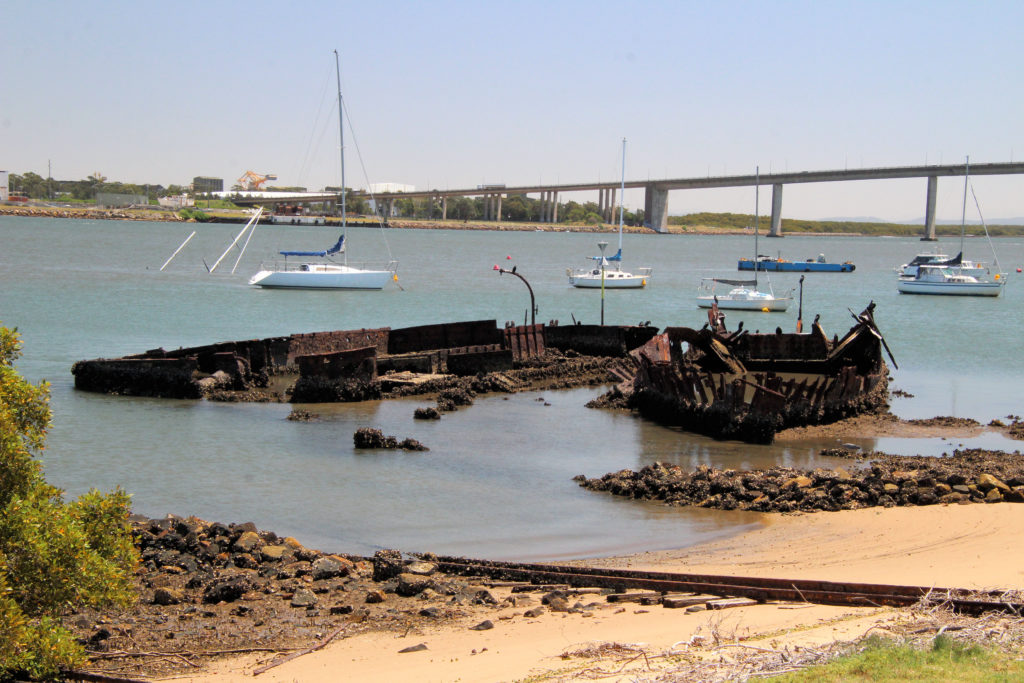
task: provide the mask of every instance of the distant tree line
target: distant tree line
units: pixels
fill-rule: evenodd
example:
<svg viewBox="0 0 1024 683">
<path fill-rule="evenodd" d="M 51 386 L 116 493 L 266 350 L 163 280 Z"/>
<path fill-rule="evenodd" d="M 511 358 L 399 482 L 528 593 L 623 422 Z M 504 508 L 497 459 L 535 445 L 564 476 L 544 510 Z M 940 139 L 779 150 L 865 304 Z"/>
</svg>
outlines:
<svg viewBox="0 0 1024 683">
<path fill-rule="evenodd" d="M 33 172 L 27 172 L 23 174 L 9 174 L 9 184 L 11 193 L 26 196 L 33 199 L 46 200 L 72 199 L 79 201 L 93 201 L 98 193 L 145 195 L 151 201 L 164 196 L 181 194 L 187 191 L 187 187 L 179 185 L 164 186 L 160 184 L 146 184 L 140 185 L 131 183 L 109 182 L 106 177 L 100 174 L 89 175 L 85 180 L 58 180 L 51 178 L 45 178 Z"/>
<path fill-rule="evenodd" d="M 526 195 L 512 194 L 503 197 L 501 203 L 501 220 L 512 222 L 541 222 L 542 202 Z M 440 219 L 443 214 L 442 201 L 427 197 L 395 199 L 394 205 L 398 217 L 428 219 Z M 557 223 L 595 224 L 605 222 L 597 202 L 570 202 L 558 203 Z M 476 220 L 485 217 L 485 197 L 449 197 L 447 204 L 447 218 L 451 220 Z M 624 210 L 623 221 L 629 225 L 642 225 L 644 214 L 642 210 L 634 211 Z M 612 223 L 618 223 L 618 207 L 614 207 Z"/>
<path fill-rule="evenodd" d="M 781 225 L 783 233 L 798 233 L 805 232 L 839 234 L 886 235 L 900 236 L 916 236 L 922 233 L 924 225 L 879 222 L 833 221 L 820 221 L 782 218 Z M 726 230 L 734 230 L 753 229 L 755 222 L 754 214 L 710 213 L 705 212 L 669 217 L 668 223 L 675 226 L 698 228 L 714 228 Z M 1016 225 L 987 225 L 989 234 L 995 236 L 1024 235 L 1024 226 Z M 936 235 L 959 236 L 961 229 L 959 224 L 936 224 Z M 770 226 L 770 215 L 763 215 L 758 218 L 761 229 L 767 231 Z M 968 225 L 968 231 L 976 235 L 984 230 L 980 225 Z"/>
</svg>

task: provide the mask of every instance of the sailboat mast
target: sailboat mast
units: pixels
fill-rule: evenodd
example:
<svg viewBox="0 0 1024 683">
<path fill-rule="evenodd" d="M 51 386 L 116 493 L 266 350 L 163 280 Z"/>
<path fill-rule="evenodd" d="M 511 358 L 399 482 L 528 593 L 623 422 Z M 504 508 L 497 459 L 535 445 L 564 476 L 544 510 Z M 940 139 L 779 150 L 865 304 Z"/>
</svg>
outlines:
<svg viewBox="0 0 1024 683">
<path fill-rule="evenodd" d="M 759 209 L 759 166 L 755 166 L 755 236 L 754 271 L 754 278 L 755 290 L 757 286 L 758 258 Z"/>
<path fill-rule="evenodd" d="M 619 237 L 619 253 L 621 256 L 622 242 L 622 238 L 624 215 L 624 191 L 625 187 L 624 183 L 625 163 L 626 139 L 623 137 L 622 146 L 621 183 L 620 196 Z"/>
<path fill-rule="evenodd" d="M 961 242 L 960 244 L 961 260 L 964 247 L 966 203 L 968 189 L 969 177 L 969 154 L 965 159 L 965 178 L 962 213 L 961 234 Z"/>
<path fill-rule="evenodd" d="M 338 52 L 335 48 L 334 52 L 336 61 L 336 76 L 338 96 L 339 120 L 339 140 L 340 150 L 341 184 L 342 220 L 343 236 L 347 233 L 346 189 L 345 180 L 344 143 L 343 102 L 340 81 L 340 65 Z M 347 264 L 347 250 L 345 250 L 345 261 Z"/>
</svg>

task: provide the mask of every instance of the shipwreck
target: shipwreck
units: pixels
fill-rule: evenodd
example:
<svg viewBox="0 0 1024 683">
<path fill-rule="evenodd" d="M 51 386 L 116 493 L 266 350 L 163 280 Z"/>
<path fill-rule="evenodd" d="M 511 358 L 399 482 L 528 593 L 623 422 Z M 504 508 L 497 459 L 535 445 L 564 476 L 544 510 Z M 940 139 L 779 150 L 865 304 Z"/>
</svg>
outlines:
<svg viewBox="0 0 1024 683">
<path fill-rule="evenodd" d="M 648 326 L 558 325 L 557 320 L 546 324 L 499 326 L 495 320 L 476 320 L 396 328 L 389 327 L 304 333 L 167 350 L 160 348 L 128 356 L 77 361 L 72 368 L 76 389 L 115 395 L 229 401 L 284 401 L 296 403 L 349 402 L 440 391 L 461 378 L 482 378 L 479 386 L 491 391 L 511 391 L 527 388 L 539 378 L 554 386 L 609 382 L 605 359 L 620 359 L 655 335 L 658 329 Z"/>
<path fill-rule="evenodd" d="M 895 362 L 875 322 L 873 301 L 862 313 L 854 315 L 855 324 L 844 337 L 830 339 L 815 319 L 809 333 L 750 333 L 742 328 L 729 332 L 715 307 L 709 311 L 709 322 L 701 329 L 670 327 L 630 353 L 635 366 L 615 368 L 621 383 L 598 403 L 625 406 L 659 422 L 717 438 L 769 444 L 777 432 L 785 428 L 833 422 L 854 415 L 888 409 L 888 369 L 882 354 L 883 346 L 895 368 Z"/>
</svg>

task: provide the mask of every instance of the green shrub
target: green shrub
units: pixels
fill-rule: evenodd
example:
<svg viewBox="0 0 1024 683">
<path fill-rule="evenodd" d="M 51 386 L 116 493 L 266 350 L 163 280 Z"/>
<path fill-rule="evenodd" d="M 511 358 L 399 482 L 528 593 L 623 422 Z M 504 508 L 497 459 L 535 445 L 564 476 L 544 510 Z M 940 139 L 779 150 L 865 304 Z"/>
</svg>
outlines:
<svg viewBox="0 0 1024 683">
<path fill-rule="evenodd" d="M 57 678 L 61 669 L 80 665 L 85 653 L 70 633 L 60 626 L 59 617 L 66 610 L 87 606 L 128 605 L 134 600 L 132 576 L 138 558 L 128 526 L 129 496 L 119 489 L 109 494 L 92 491 L 67 504 L 62 491 L 46 483 L 36 454 L 43 449 L 50 418 L 48 384 L 28 384 L 12 367 L 20 352 L 20 339 L 15 331 L 0 326 L 0 625 L 0 681 L 17 675 L 38 678 Z"/>
<path fill-rule="evenodd" d="M 179 210 L 179 215 L 183 218 L 187 220 L 193 219 L 198 222 L 205 222 L 210 220 L 210 216 L 201 210 L 194 208 L 183 208 Z"/>
</svg>

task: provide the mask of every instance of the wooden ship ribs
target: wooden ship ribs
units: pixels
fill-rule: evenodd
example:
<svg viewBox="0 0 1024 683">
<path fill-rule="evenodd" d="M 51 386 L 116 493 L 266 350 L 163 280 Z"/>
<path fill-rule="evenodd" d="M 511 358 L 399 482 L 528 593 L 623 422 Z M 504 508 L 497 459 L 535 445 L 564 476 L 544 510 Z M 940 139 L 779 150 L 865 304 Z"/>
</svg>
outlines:
<svg viewBox="0 0 1024 683">
<path fill-rule="evenodd" d="M 741 329 L 729 333 L 721 323 L 699 329 L 670 327 L 630 353 L 636 365 L 632 377 L 625 372 L 617 389 L 629 405 L 647 418 L 718 438 L 769 444 L 779 430 L 791 427 L 833 422 L 846 417 L 887 408 L 888 369 L 881 353 L 885 342 L 873 319 L 874 302 L 853 319 L 857 321 L 842 339 L 829 339 L 816 320 L 809 333 L 749 333 Z M 713 309 L 708 316 L 715 323 L 718 314 Z"/>
</svg>

